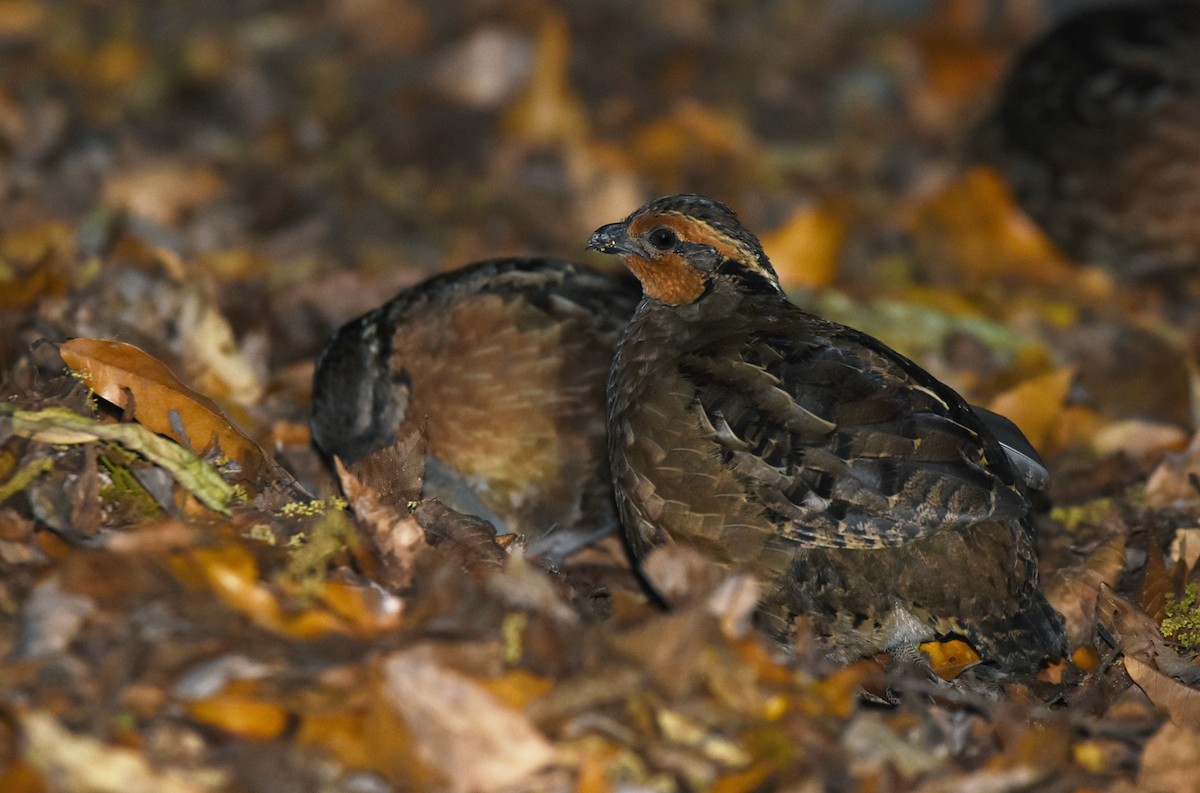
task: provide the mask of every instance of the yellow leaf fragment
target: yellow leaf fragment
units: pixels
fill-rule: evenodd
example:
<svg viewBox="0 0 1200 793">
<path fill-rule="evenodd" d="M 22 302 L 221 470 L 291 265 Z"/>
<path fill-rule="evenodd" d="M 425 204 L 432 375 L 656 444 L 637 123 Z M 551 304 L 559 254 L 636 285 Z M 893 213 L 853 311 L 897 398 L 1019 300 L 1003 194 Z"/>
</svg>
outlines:
<svg viewBox="0 0 1200 793">
<path fill-rule="evenodd" d="M 842 249 L 847 233 L 847 209 L 843 202 L 824 201 L 800 207 L 781 225 L 762 238 L 762 245 L 785 287 L 818 288 L 830 285 L 836 278 Z"/>
<path fill-rule="evenodd" d="M 189 703 L 187 709 L 191 719 L 243 738 L 266 740 L 278 737 L 287 728 L 288 718 L 286 712 L 276 704 L 259 698 L 237 694 L 222 693 Z"/>
<path fill-rule="evenodd" d="M 921 644 L 919 649 L 928 657 L 931 669 L 940 677 L 945 680 L 953 680 L 965 670 L 980 662 L 981 658 L 970 644 L 959 640 L 952 640 L 943 642 L 933 641 Z"/>
<path fill-rule="evenodd" d="M 25 746 L 25 756 L 51 783 L 54 790 L 86 791 L 92 793 L 205 793 L 225 789 L 229 781 L 227 772 L 215 768 L 171 769 L 160 770 L 152 767 L 143 752 L 102 742 L 93 737 L 74 733 L 64 727 L 55 717 L 43 712 L 32 712 L 20 715 L 20 724 Z"/>
<path fill-rule="evenodd" d="M 1047 443 L 1052 439 L 1054 430 L 1064 411 L 1067 396 L 1075 376 L 1074 368 L 1067 367 L 1030 378 L 996 397 L 988 407 L 993 411 L 1007 417 L 1020 428 L 1035 448 L 1045 452 Z"/>
</svg>

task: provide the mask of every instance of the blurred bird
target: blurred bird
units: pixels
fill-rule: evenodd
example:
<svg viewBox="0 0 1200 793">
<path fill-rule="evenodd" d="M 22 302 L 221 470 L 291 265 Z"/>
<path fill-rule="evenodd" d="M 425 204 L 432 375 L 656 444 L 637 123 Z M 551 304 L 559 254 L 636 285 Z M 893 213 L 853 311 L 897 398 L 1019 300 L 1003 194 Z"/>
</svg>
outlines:
<svg viewBox="0 0 1200 793">
<path fill-rule="evenodd" d="M 610 461 L 620 518 L 635 559 L 668 542 L 689 546 L 727 568 L 753 572 L 765 585 L 759 614 L 768 630 L 787 638 L 797 615 L 808 615 L 820 639 L 845 659 L 887 650 L 911 656 L 922 641 L 961 636 L 998 669 L 1023 672 L 1064 651 L 1063 621 L 1039 592 L 1036 542 L 1027 495 L 1028 484 L 1044 484 L 1045 471 L 1018 429 L 999 416 L 977 413 L 953 390 L 875 338 L 806 313 L 788 301 L 759 242 L 724 204 L 696 195 L 678 195 L 650 202 L 624 220 L 597 229 L 587 247 L 620 256 L 645 290 L 616 353 L 608 388 Z M 1008 449 L 998 441 L 989 421 L 1008 435 Z"/>
<path fill-rule="evenodd" d="M 1200 269 L 1200 126 L 1200 2 L 1143 2 L 1101 5 L 1066 18 L 1017 57 L 991 110 L 970 141 L 974 157 L 997 168 L 1009 182 L 1018 202 L 1055 244 L 1077 261 L 1100 264 L 1126 279 L 1170 273 L 1195 275 Z"/>
<path fill-rule="evenodd" d="M 458 511 L 484 517 L 501 533 L 523 533 L 530 542 L 527 553 L 556 561 L 616 527 L 605 443 L 605 381 L 617 340 L 639 297 L 636 282 L 607 276 L 585 266 L 548 258 L 491 260 L 431 278 L 338 330 L 318 359 L 313 387 L 312 430 L 318 448 L 353 468 L 372 453 L 416 431 L 425 436 L 424 497 L 437 498 Z"/>
</svg>

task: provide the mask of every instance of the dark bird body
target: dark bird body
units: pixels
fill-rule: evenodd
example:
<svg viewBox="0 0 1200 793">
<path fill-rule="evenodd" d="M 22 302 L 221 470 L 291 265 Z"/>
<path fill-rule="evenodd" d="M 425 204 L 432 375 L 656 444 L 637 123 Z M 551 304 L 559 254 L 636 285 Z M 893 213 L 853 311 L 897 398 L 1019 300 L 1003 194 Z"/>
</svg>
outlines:
<svg viewBox="0 0 1200 793">
<path fill-rule="evenodd" d="M 589 247 L 618 254 L 643 283 L 645 295 L 622 338 L 608 382 L 609 445 L 618 509 L 633 555 L 642 559 L 653 547 L 674 542 L 692 547 L 723 566 L 755 574 L 766 586 L 760 613 L 769 630 L 786 637 L 795 615 L 808 615 L 820 637 L 845 658 L 908 647 L 938 637 L 965 637 L 987 661 L 1005 669 L 1026 670 L 1064 649 L 1062 622 L 1038 591 L 1037 551 L 1023 477 L 984 420 L 956 392 L 874 338 L 806 313 L 787 300 L 756 238 L 721 204 L 696 196 L 675 196 L 656 201 L 594 234 Z"/>
<path fill-rule="evenodd" d="M 429 279 L 338 330 L 318 360 L 312 400 L 312 428 L 317 446 L 351 466 L 414 430 L 423 434 L 426 445 L 424 496 L 439 499 L 457 510 L 489 519 L 499 531 L 523 533 L 530 539 L 530 552 L 559 558 L 616 526 L 605 445 L 605 382 L 617 340 L 638 299 L 636 285 L 580 265 L 548 259 L 506 259 L 480 263 Z"/>
<path fill-rule="evenodd" d="M 1120 275 L 1132 278 L 1172 271 L 1195 274 L 1200 268 L 1200 127 L 1200 3 L 1171 1 L 1106 4 L 1071 15 L 1029 46 L 1014 62 L 990 113 L 975 135 L 972 148 L 979 159 L 998 168 L 1007 178 L 1019 203 L 1059 247 L 1076 260 L 1104 265 Z"/>
</svg>

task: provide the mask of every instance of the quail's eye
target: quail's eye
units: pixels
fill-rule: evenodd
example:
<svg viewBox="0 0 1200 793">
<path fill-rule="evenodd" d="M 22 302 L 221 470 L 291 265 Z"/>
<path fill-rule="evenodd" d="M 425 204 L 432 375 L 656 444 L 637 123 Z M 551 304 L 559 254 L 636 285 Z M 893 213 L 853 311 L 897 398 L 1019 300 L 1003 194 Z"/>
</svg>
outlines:
<svg viewBox="0 0 1200 793">
<path fill-rule="evenodd" d="M 662 251 L 667 251 L 675 247 L 679 240 L 675 232 L 667 228 L 657 228 L 650 232 L 647 238 L 649 243 L 655 248 Z"/>
</svg>

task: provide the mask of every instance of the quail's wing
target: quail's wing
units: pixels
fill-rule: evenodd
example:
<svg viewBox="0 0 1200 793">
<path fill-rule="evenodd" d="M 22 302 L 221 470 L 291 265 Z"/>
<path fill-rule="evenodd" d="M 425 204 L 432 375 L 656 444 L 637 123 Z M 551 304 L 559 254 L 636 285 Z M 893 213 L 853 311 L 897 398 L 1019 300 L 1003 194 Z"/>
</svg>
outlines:
<svg viewBox="0 0 1200 793">
<path fill-rule="evenodd" d="M 959 395 L 907 359 L 865 334 L 803 314 L 790 316 L 787 331 L 775 333 L 769 322 L 737 350 L 700 350 L 682 360 L 682 371 L 696 387 L 697 406 L 721 448 L 726 462 L 793 541 L 806 545 L 868 548 L 901 544 L 937 531 L 951 530 L 984 521 L 1024 518 L 1029 506 L 1000 444 Z M 797 323 L 806 331 L 795 333 Z"/>
</svg>

